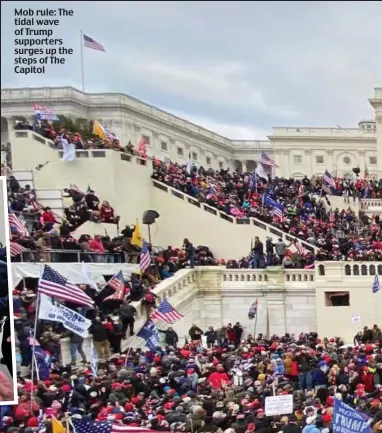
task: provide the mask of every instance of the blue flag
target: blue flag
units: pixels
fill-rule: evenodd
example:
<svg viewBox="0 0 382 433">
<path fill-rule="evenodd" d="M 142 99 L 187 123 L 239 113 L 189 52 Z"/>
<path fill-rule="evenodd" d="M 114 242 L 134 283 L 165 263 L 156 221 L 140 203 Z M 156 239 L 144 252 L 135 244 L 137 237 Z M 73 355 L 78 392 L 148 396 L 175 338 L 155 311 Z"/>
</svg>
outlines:
<svg viewBox="0 0 382 433">
<path fill-rule="evenodd" d="M 373 281 L 372 288 L 372 292 L 373 294 L 377 293 L 380 289 L 380 285 L 378 275 L 375 275 L 375 277 Z"/>
<path fill-rule="evenodd" d="M 35 355 L 38 371 L 39 369 L 39 375 L 41 380 L 46 380 L 50 377 L 52 360 L 50 355 L 43 351 L 41 347 L 39 346 L 35 346 Z"/>
<path fill-rule="evenodd" d="M 154 323 L 150 320 L 148 320 L 137 334 L 138 337 L 140 337 L 145 340 L 148 347 L 151 351 L 155 351 L 156 349 L 159 345 L 159 332 Z"/>
<path fill-rule="evenodd" d="M 371 429 L 366 416 L 358 412 L 338 399 L 335 399 L 335 402 L 333 416 L 333 433 L 371 433 Z"/>
</svg>

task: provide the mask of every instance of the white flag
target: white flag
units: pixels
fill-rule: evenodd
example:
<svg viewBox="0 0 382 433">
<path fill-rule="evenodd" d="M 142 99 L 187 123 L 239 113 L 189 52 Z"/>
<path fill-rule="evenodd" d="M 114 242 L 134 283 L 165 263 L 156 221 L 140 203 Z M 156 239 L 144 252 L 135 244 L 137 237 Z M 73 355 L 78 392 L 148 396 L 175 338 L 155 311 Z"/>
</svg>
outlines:
<svg viewBox="0 0 382 433">
<path fill-rule="evenodd" d="M 84 338 L 89 336 L 88 330 L 91 325 L 91 321 L 75 311 L 63 305 L 44 294 L 40 294 L 40 298 L 39 319 L 62 323 L 65 328 L 74 333 Z"/>
<path fill-rule="evenodd" d="M 81 272 L 84 278 L 84 284 L 86 284 L 98 291 L 99 289 L 97 285 L 87 268 L 84 262 L 82 262 L 81 265 Z"/>
<path fill-rule="evenodd" d="M 265 180 L 268 182 L 268 176 L 261 163 L 257 163 L 257 166 L 255 170 L 256 175 Z"/>
<path fill-rule="evenodd" d="M 67 142 L 69 141 L 64 138 L 61 138 L 61 142 L 63 150 L 63 155 L 62 160 L 65 161 L 69 162 L 74 161 L 74 160 L 76 157 L 75 150 L 75 146 L 71 143 Z"/>
</svg>

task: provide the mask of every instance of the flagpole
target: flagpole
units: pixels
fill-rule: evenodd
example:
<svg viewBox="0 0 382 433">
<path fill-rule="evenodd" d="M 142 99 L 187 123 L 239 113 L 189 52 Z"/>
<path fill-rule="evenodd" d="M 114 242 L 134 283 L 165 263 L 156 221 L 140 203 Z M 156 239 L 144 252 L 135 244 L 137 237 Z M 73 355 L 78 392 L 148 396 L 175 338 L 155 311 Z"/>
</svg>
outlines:
<svg viewBox="0 0 382 433">
<path fill-rule="evenodd" d="M 35 354 L 35 352 L 37 329 L 39 310 L 40 298 L 39 291 L 37 291 L 37 292 L 35 315 L 34 329 L 33 336 L 32 356 L 31 375 L 32 392 L 31 394 L 31 411 L 33 407 L 33 401 L 34 379 L 34 375 L 37 364 Z M 37 376 L 38 376 L 38 372 L 36 371 Z"/>
<path fill-rule="evenodd" d="M 83 33 L 81 29 L 80 34 L 80 42 L 81 68 L 81 74 L 82 88 L 82 92 L 86 91 L 85 90 L 84 77 L 84 67 L 83 50 Z"/>
</svg>

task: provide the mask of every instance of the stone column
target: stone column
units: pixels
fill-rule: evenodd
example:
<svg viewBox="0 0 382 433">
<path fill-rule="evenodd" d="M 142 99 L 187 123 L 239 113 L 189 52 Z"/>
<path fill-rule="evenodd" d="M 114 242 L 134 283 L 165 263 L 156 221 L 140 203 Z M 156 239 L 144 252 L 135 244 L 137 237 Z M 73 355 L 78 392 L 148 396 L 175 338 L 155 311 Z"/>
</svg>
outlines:
<svg viewBox="0 0 382 433">
<path fill-rule="evenodd" d="M 269 334 L 271 335 L 275 334 L 279 335 L 283 335 L 287 332 L 286 325 L 286 317 L 285 298 L 286 292 L 284 284 L 284 270 L 281 266 L 269 267 L 266 270 L 268 281 L 263 291 L 263 295 L 265 300 L 265 304 L 267 309 L 266 313 L 268 325 L 266 324 L 266 329 L 269 325 Z M 264 331 L 267 332 L 268 328 Z"/>
<path fill-rule="evenodd" d="M 310 149 L 306 149 L 305 152 L 305 156 L 306 160 L 303 165 L 305 169 L 304 169 L 303 173 L 307 175 L 309 179 L 313 174 L 314 174 L 312 168 L 312 153 Z"/>
<path fill-rule="evenodd" d="M 374 88 L 374 98 L 369 100 L 375 111 L 376 131 L 376 141 L 377 159 L 378 175 L 382 177 L 382 87 Z"/>
<path fill-rule="evenodd" d="M 333 173 L 335 169 L 334 167 L 333 156 L 333 150 L 327 150 L 327 154 L 328 160 L 326 167 L 327 165 L 327 170 L 331 173 Z"/>
<path fill-rule="evenodd" d="M 243 173 L 247 172 L 247 161 L 245 160 L 243 161 L 241 161 L 242 167 L 242 172 L 245 172 Z"/>
</svg>

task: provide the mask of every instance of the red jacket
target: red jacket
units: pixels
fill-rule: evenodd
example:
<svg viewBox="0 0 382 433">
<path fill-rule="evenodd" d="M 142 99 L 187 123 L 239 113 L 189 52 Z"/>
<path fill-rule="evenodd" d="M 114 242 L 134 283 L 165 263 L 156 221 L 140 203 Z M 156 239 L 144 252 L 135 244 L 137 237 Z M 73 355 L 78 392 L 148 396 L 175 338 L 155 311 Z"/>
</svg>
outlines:
<svg viewBox="0 0 382 433">
<path fill-rule="evenodd" d="M 100 209 L 100 217 L 101 221 L 107 222 L 115 218 L 114 213 L 114 209 L 111 207 L 102 205 Z"/>
<path fill-rule="evenodd" d="M 54 214 L 50 211 L 46 211 L 48 212 L 43 212 L 42 217 L 42 222 L 45 223 L 54 223 L 56 222 Z"/>
<path fill-rule="evenodd" d="M 222 389 L 222 386 L 223 382 L 229 382 L 229 378 L 227 374 L 224 372 L 215 372 L 211 374 L 208 379 L 212 387 L 213 388 L 218 389 Z"/>
</svg>

